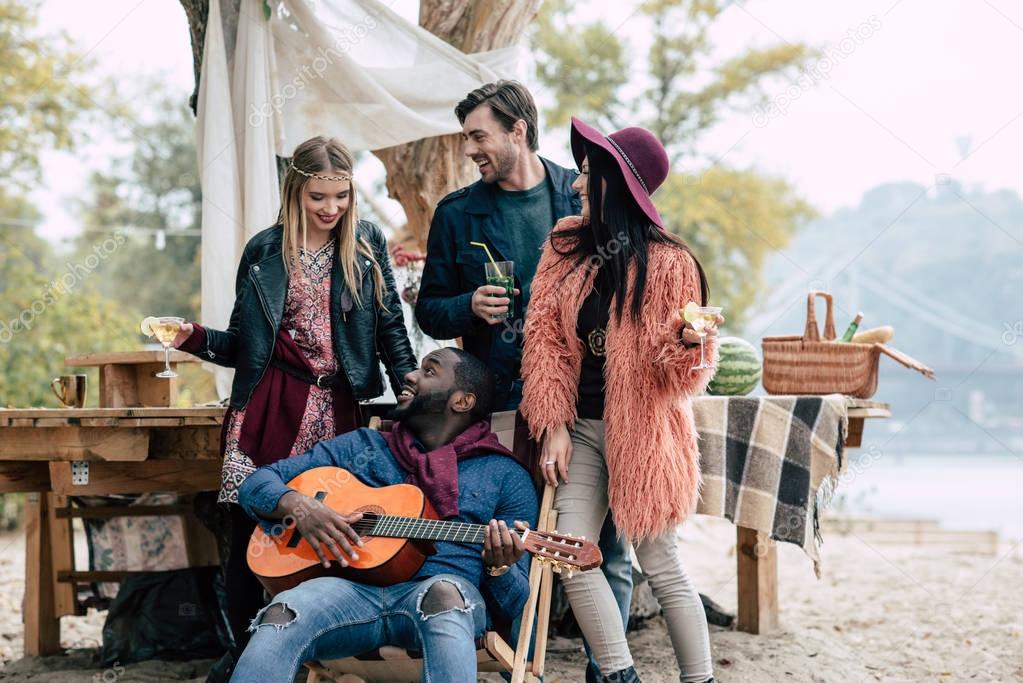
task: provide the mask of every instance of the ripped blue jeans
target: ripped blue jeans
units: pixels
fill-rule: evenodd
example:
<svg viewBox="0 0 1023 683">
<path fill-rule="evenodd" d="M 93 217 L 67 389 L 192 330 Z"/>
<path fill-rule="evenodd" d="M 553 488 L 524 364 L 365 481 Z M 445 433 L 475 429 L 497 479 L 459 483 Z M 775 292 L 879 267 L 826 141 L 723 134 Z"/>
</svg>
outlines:
<svg viewBox="0 0 1023 683">
<path fill-rule="evenodd" d="M 477 587 L 456 575 L 440 575 L 419 581 L 411 581 L 387 587 L 374 587 L 334 577 L 312 579 L 279 594 L 253 620 L 249 629 L 253 634 L 234 671 L 231 682 L 290 683 L 303 663 L 312 660 L 329 660 L 362 654 L 387 644 L 422 652 L 424 666 L 423 681 L 437 683 L 470 683 L 476 681 L 476 641 L 484 632 L 486 621 L 485 605 Z"/>
</svg>

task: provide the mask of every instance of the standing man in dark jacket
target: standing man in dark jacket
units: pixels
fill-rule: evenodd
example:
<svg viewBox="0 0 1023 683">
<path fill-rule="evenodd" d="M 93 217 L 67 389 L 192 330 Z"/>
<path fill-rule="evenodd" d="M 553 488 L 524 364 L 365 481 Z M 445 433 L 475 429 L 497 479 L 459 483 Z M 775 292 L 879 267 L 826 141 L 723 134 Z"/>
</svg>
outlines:
<svg viewBox="0 0 1023 683">
<path fill-rule="evenodd" d="M 464 152 L 478 166 L 481 179 L 444 197 L 437 206 L 429 234 L 427 257 L 416 308 L 416 318 L 423 331 L 437 339 L 463 338 L 463 348 L 487 363 L 497 382 L 497 410 L 515 410 L 521 398 L 520 368 L 523 320 L 530 297 L 530 287 L 544 240 L 558 218 L 580 213 L 580 198 L 570 187 L 577 173 L 538 156 L 537 112 L 530 93 L 519 82 L 499 81 L 472 91 L 454 110 L 463 126 Z M 486 243 L 496 260 L 513 261 L 517 292 L 512 319 L 493 318 L 507 312 L 509 301 L 500 287 L 487 286 L 484 265 L 488 261 L 485 251 L 469 242 Z"/>
<path fill-rule="evenodd" d="M 463 127 L 463 151 L 478 167 L 481 179 L 442 198 L 436 209 L 429 234 L 427 256 L 415 312 L 419 327 L 436 339 L 462 338 L 464 349 L 485 362 L 496 378 L 496 410 L 516 410 L 521 399 L 522 383 L 520 372 L 523 322 L 529 302 L 532 280 L 541 255 L 543 242 L 558 219 L 582 212 L 579 196 L 571 187 L 577 174 L 538 155 L 537 111 L 532 96 L 522 84 L 512 81 L 496 81 L 470 92 L 454 109 Z M 631 564 L 626 543 L 617 534 L 609 516 L 599 541 L 604 558 L 603 568 L 627 624 L 632 588 Z M 487 253 L 470 242 L 486 243 L 495 260 L 514 261 L 515 297 L 512 318 L 493 317 L 507 313 L 510 302 L 503 288 L 486 284 Z M 586 680 L 595 680 L 594 671 L 588 668 Z"/>
</svg>

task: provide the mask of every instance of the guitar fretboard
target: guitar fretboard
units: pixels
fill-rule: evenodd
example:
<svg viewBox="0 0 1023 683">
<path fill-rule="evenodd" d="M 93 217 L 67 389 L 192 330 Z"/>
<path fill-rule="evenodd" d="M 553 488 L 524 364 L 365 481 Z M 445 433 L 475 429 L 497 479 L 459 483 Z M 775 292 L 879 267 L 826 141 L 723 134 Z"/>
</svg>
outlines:
<svg viewBox="0 0 1023 683">
<path fill-rule="evenodd" d="M 486 526 L 477 524 L 386 515 L 367 513 L 361 520 L 353 525 L 354 530 L 360 535 L 421 540 L 483 544 Z"/>
</svg>

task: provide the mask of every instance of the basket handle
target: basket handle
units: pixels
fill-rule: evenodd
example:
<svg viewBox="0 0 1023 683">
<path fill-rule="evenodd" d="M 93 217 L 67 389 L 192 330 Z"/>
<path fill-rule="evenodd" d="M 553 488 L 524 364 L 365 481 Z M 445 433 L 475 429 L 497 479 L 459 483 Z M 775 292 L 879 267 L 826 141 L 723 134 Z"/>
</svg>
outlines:
<svg viewBox="0 0 1023 683">
<path fill-rule="evenodd" d="M 808 295 L 807 306 L 807 316 L 806 325 L 803 338 L 807 341 L 821 341 L 821 339 L 815 312 L 815 297 L 819 296 L 824 298 L 826 302 L 826 315 L 824 333 L 824 341 L 832 341 L 836 339 L 836 333 L 833 314 L 833 300 L 832 295 L 828 292 L 817 290 L 811 290 Z"/>
</svg>

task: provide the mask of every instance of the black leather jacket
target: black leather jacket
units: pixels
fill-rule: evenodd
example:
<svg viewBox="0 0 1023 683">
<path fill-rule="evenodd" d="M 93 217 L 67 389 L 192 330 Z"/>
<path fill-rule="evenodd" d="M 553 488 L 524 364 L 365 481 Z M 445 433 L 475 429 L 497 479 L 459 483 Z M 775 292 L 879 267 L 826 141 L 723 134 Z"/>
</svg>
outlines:
<svg viewBox="0 0 1023 683">
<path fill-rule="evenodd" d="M 332 271 L 330 304 L 333 345 L 342 371 L 348 379 L 356 401 L 379 397 L 384 391 L 378 362 L 383 361 L 393 389 L 397 394 L 404 375 L 418 367 L 406 333 L 400 299 L 396 291 L 385 237 L 376 225 L 361 220 L 357 228 L 359 236 L 370 246 L 382 270 L 387 291 L 383 298 L 388 312 L 381 311 L 375 302 L 375 284 L 369 268 L 362 268 L 360 296 L 362 307 L 357 307 L 345 284 L 336 252 Z M 236 299 L 227 330 L 206 329 L 206 343 L 193 353 L 204 360 L 235 369 L 230 404 L 235 410 L 244 408 L 269 364 L 284 311 L 288 276 L 282 260 L 282 228 L 277 225 L 260 232 L 250 240 L 243 251 L 236 280 Z"/>
</svg>

